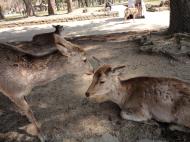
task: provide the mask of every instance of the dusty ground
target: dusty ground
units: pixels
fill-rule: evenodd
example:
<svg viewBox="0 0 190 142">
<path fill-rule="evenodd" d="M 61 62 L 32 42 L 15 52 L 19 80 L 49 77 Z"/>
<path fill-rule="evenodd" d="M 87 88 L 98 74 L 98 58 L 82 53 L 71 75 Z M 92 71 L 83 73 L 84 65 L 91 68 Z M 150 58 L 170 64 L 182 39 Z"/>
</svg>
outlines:
<svg viewBox="0 0 190 142">
<path fill-rule="evenodd" d="M 91 78 L 82 74 L 81 70 L 80 68 L 78 73 L 74 72 L 75 68 L 71 69 L 70 74 L 66 74 L 62 77 L 44 86 L 34 88 L 28 97 L 28 100 L 38 120 L 42 125 L 42 130 L 51 142 L 107 142 L 105 141 L 113 142 L 147 142 L 151 141 L 162 142 L 189 142 L 190 138 L 188 134 L 177 132 L 172 132 L 167 129 L 166 125 L 163 124 L 158 127 L 152 124 L 153 123 L 147 124 L 139 123 L 123 120 L 119 116 L 119 108 L 115 105 L 111 103 L 97 104 L 92 103 L 85 100 L 84 92 L 85 92 L 91 80 Z M 87 51 L 89 55 L 93 55 L 101 59 L 106 62 L 114 65 L 119 64 L 125 64 L 126 66 L 124 71 L 125 75 L 124 77 L 127 78 L 138 76 L 166 76 L 175 77 L 190 81 L 190 77 L 189 73 L 190 69 L 190 60 L 186 58 L 187 63 L 183 63 L 174 61 L 171 63 L 169 58 L 159 55 L 150 55 L 142 53 L 139 53 L 139 45 L 135 42 L 131 40 L 138 34 L 130 32 L 132 33 L 111 35 L 106 37 L 102 36 L 87 38 L 77 38 L 74 42 L 78 43 Z M 1 110 L 0 117 L 0 141 L 22 142 L 37 141 L 37 139 L 25 134 L 20 130 L 25 126 L 26 128 L 29 123 L 25 117 L 13 111 L 15 108 L 5 96 L 0 95 L 0 106 Z M 154 36 L 155 39 L 160 39 L 160 36 Z"/>
</svg>

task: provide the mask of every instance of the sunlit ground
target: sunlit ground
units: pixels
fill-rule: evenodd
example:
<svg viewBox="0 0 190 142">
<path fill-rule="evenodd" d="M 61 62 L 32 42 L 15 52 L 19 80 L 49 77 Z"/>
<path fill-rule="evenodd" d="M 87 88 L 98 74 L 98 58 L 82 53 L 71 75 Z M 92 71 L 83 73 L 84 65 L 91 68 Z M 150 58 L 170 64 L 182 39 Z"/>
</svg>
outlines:
<svg viewBox="0 0 190 142">
<path fill-rule="evenodd" d="M 53 23 L 56 24 L 60 24 L 64 26 L 64 29 L 63 36 L 75 36 L 86 35 L 101 34 L 118 32 L 137 31 L 150 30 L 154 30 L 166 28 L 169 26 L 169 11 L 164 11 L 162 12 L 147 12 L 146 14 L 146 18 L 144 19 L 135 19 L 135 21 L 131 20 L 124 21 L 124 19 L 122 18 L 117 18 L 101 19 L 93 20 L 79 21 L 73 22 L 57 23 Z M 26 27 L 8 28 L 0 29 L 0 41 L 18 41 L 31 40 L 33 35 L 38 33 L 49 32 L 54 30 L 54 29 L 51 25 L 53 24 L 44 24 L 46 25 L 24 26 Z M 17 33 L 17 36 L 13 35 Z"/>
</svg>

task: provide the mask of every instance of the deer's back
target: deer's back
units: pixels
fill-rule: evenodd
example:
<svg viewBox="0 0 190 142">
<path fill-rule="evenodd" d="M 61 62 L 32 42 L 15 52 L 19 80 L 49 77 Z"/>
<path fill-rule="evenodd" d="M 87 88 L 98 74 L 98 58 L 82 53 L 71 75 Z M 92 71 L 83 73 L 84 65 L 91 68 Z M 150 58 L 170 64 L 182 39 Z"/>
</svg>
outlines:
<svg viewBox="0 0 190 142">
<path fill-rule="evenodd" d="M 144 77 L 139 77 L 141 78 L 137 78 L 126 81 L 125 82 L 126 85 L 130 86 L 129 96 L 130 94 L 130 96 L 126 102 L 126 107 L 129 107 L 134 106 L 137 104 L 141 105 L 145 105 L 151 114 L 156 119 L 161 121 L 168 122 L 173 121 L 173 119 L 176 119 L 176 115 L 180 110 L 181 112 L 181 108 L 185 109 L 190 112 L 190 84 L 186 82 L 180 80 L 169 78 L 164 78 Z"/>
<path fill-rule="evenodd" d="M 136 8 L 127 8 L 125 11 L 126 16 L 127 14 L 131 15 L 130 14 L 134 15 L 138 13 L 138 9 Z"/>
<path fill-rule="evenodd" d="M 26 85 L 28 82 L 26 78 L 23 76 L 27 75 L 27 73 L 22 67 L 18 67 L 19 60 L 21 60 L 21 58 L 25 56 L 25 54 L 21 52 L 19 52 L 15 50 L 13 50 L 8 47 L 4 47 L 0 46 L 0 92 L 2 92 L 5 94 L 17 94 L 21 92 L 21 90 L 25 90 L 26 86 Z"/>
<path fill-rule="evenodd" d="M 21 92 L 29 90 L 25 88 L 31 88 L 36 84 L 43 82 L 48 82 L 48 80 L 52 80 L 55 78 L 51 76 L 56 76 L 56 74 L 62 73 L 64 69 L 63 68 L 67 60 L 61 53 L 57 52 L 47 56 L 36 58 L 18 51 L 10 49 L 9 47 L 0 47 L 0 91 L 3 92 L 9 92 L 13 93 L 21 91 Z"/>
<path fill-rule="evenodd" d="M 54 34 L 56 33 L 53 32 L 51 33 L 47 33 L 36 35 L 33 37 L 32 41 L 40 44 L 54 43 Z"/>
</svg>

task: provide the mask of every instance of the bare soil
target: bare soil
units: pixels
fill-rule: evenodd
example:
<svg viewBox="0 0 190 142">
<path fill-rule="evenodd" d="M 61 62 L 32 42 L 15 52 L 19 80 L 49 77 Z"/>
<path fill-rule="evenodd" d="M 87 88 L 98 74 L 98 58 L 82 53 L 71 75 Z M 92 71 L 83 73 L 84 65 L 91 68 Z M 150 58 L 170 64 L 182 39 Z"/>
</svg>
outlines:
<svg viewBox="0 0 190 142">
<path fill-rule="evenodd" d="M 42 124 L 42 129 L 50 142 L 109 142 L 152 142 L 189 142 L 190 138 L 189 134 L 175 131 L 173 132 L 168 129 L 166 124 L 153 125 L 157 122 L 140 123 L 124 120 L 121 119 L 119 115 L 120 109 L 115 104 L 108 102 L 101 104 L 97 104 L 87 101 L 84 94 L 90 83 L 92 78 L 89 76 L 82 74 L 82 68 L 75 69 L 71 67 L 70 74 L 66 74 L 60 78 L 44 86 L 34 88 L 33 90 L 27 98 L 29 103 L 31 106 L 37 119 Z M 160 54 L 151 54 L 139 52 L 140 46 L 138 43 L 138 36 L 148 33 L 144 32 L 140 33 L 132 32 L 125 33 L 104 35 L 79 37 L 70 39 L 72 41 L 82 46 L 87 52 L 89 54 L 101 59 L 106 63 L 114 65 L 123 64 L 127 65 L 123 71 L 124 75 L 121 77 L 128 78 L 139 76 L 159 76 L 179 78 L 190 82 L 190 62 L 189 57 L 184 57 L 185 63 L 179 62 Z M 0 142 L 36 142 L 39 140 L 25 133 L 24 129 L 29 128 L 30 124 L 27 120 L 25 116 L 21 116 L 18 112 L 15 112 L 16 108 L 8 99 L 1 94 L 0 99 Z M 168 40 L 165 36 L 153 35 L 151 39 L 164 42 Z"/>
</svg>

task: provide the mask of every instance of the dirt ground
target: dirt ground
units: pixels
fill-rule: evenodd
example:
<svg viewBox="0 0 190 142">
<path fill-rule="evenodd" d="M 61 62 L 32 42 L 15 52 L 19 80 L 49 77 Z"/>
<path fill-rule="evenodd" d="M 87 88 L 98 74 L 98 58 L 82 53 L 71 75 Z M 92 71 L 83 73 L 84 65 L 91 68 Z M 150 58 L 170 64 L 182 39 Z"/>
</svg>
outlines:
<svg viewBox="0 0 190 142">
<path fill-rule="evenodd" d="M 190 138 L 189 134 L 175 131 L 173 132 L 169 131 L 166 124 L 161 124 L 158 126 L 151 122 L 146 124 L 123 120 L 119 116 L 120 109 L 114 104 L 109 102 L 101 104 L 97 104 L 87 101 L 84 94 L 90 83 L 92 78 L 82 73 L 82 68 L 70 68 L 70 74 L 66 74 L 60 78 L 44 86 L 36 87 L 33 90 L 27 98 L 37 119 L 42 124 L 42 129 L 50 142 L 189 142 Z M 87 51 L 88 55 L 93 55 L 107 63 L 114 65 L 123 64 L 127 65 L 123 71 L 125 79 L 138 76 L 153 76 L 176 77 L 190 82 L 190 61 L 188 57 L 183 59 L 186 63 L 176 61 L 161 55 L 151 55 L 139 52 L 140 45 L 133 38 L 145 33 L 139 33 L 132 32 L 126 33 L 94 36 L 88 37 L 79 37 L 71 40 L 74 42 L 82 46 Z M 0 94 L 0 142 L 36 142 L 39 140 L 27 134 L 26 134 L 24 130 L 31 127 L 25 116 L 21 116 L 19 113 L 14 111 L 16 108 L 7 98 Z M 164 43 L 167 39 L 158 35 L 153 35 L 154 40 L 163 40 Z"/>
</svg>

